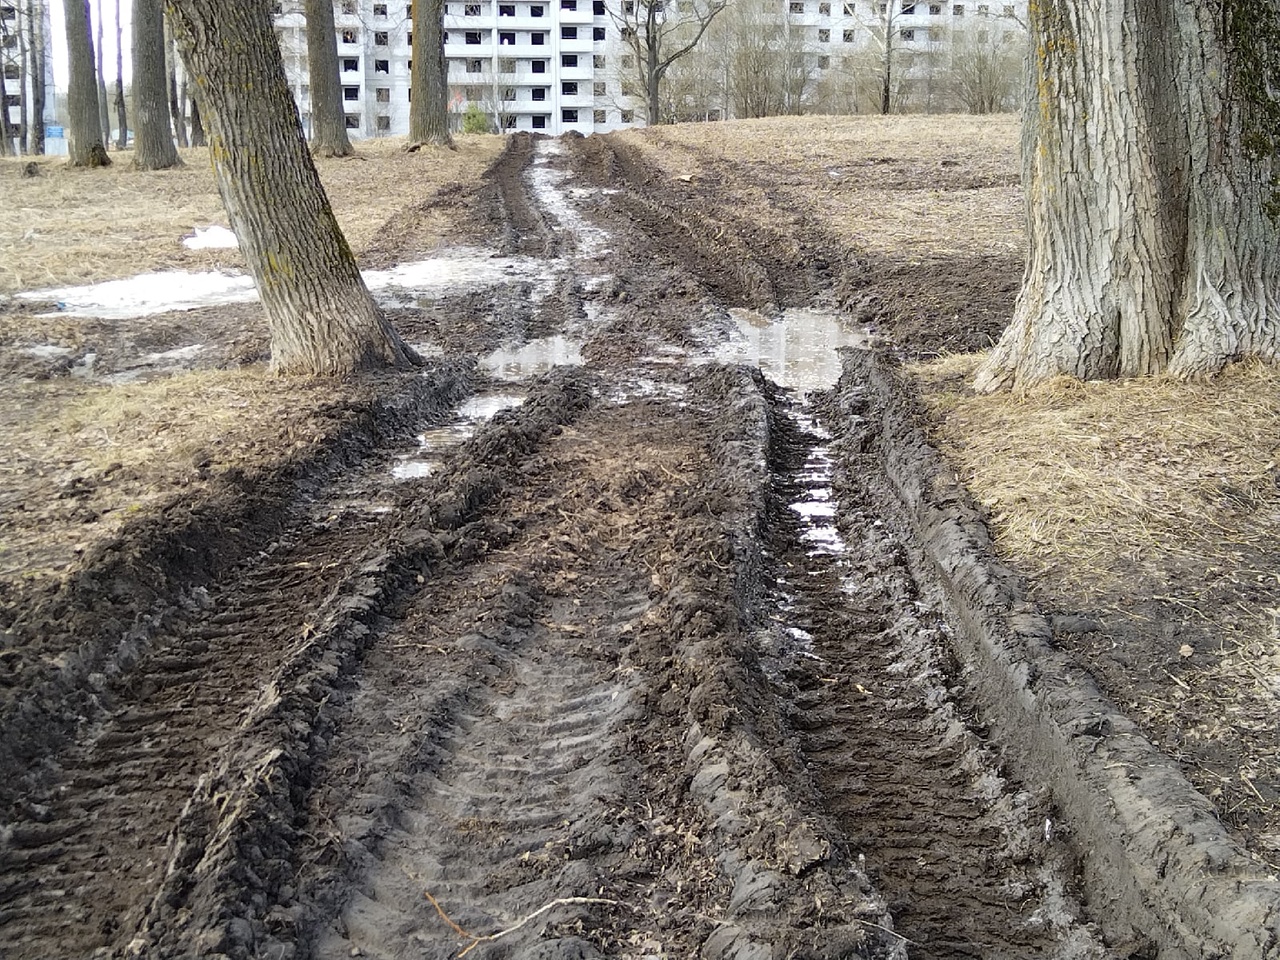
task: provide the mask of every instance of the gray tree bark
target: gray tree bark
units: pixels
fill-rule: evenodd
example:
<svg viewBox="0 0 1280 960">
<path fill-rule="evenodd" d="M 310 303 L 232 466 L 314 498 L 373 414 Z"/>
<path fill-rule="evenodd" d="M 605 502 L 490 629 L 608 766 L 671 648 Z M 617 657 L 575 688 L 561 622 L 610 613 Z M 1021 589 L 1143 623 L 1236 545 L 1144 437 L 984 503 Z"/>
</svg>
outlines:
<svg viewBox="0 0 1280 960">
<path fill-rule="evenodd" d="M 105 167 L 111 163 L 104 146 L 101 119 L 98 104 L 95 58 L 90 30 L 89 0 L 64 0 L 69 66 L 68 112 L 69 116 L 69 161 L 72 166 Z"/>
<path fill-rule="evenodd" d="M 99 117 L 102 128 L 104 146 L 110 143 L 111 137 L 111 129 L 109 107 L 109 101 L 105 76 L 104 28 L 102 0 L 98 0 L 97 4 L 96 31 L 96 57 Z"/>
<path fill-rule="evenodd" d="M 44 43 L 45 39 L 44 26 L 44 0 L 27 0 L 29 44 L 31 51 L 31 70 L 30 74 L 31 92 L 31 112 L 32 120 L 30 136 L 30 150 L 32 154 L 43 155 L 45 151 L 45 137 L 44 114 L 46 100 Z"/>
<path fill-rule="evenodd" d="M 202 91 L 201 103 L 210 138 L 209 152 L 223 201 L 262 300 L 270 326 L 273 368 L 284 373 L 345 376 L 362 369 L 411 366 L 418 359 L 400 339 L 369 294 L 335 218 L 309 152 L 286 77 L 266 0 L 168 0 L 178 41 L 189 73 Z"/>
<path fill-rule="evenodd" d="M 413 41 L 412 52 L 414 67 L 411 78 L 411 95 L 408 149 L 412 151 L 426 145 L 454 147 L 449 128 L 448 115 L 447 65 L 444 53 L 443 24 L 444 3 L 440 0 L 418 0 L 413 5 Z"/>
<path fill-rule="evenodd" d="M 117 115 L 118 130 L 117 149 L 124 150 L 128 144 L 128 129 L 123 71 L 123 43 L 121 19 L 121 0 L 115 0 L 115 12 L 116 46 L 117 53 L 116 64 L 117 69 L 116 78 L 115 104 Z"/>
<path fill-rule="evenodd" d="M 133 0 L 132 44 L 133 56 L 133 94 L 136 130 L 133 166 L 141 170 L 168 169 L 182 164 L 174 142 L 167 96 L 166 44 L 162 0 Z"/>
<path fill-rule="evenodd" d="M 1219 21 L 1199 0 L 1049 0 L 1031 8 L 1030 104 L 1024 114 L 1023 150 L 1029 256 L 1012 323 L 977 374 L 976 389 L 1022 388 L 1061 374 L 1089 380 L 1171 372 L 1183 376 L 1210 374 L 1234 359 L 1253 356 L 1276 360 L 1280 313 L 1276 226 L 1264 212 L 1271 181 L 1271 163 L 1247 158 L 1241 146 L 1242 114 L 1225 93 L 1231 74 Z"/>
<path fill-rule="evenodd" d="M 345 126 L 345 113 L 340 82 L 333 0 L 305 0 L 305 15 L 307 26 L 307 43 L 312 125 L 311 148 L 314 155 L 325 157 L 350 156 L 353 151 Z"/>
</svg>

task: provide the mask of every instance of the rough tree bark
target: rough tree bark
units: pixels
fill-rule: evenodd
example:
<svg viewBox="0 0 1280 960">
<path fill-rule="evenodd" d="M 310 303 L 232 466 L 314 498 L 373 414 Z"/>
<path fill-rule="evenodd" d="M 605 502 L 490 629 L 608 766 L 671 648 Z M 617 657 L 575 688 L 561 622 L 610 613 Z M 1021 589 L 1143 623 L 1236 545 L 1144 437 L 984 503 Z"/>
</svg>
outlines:
<svg viewBox="0 0 1280 960">
<path fill-rule="evenodd" d="M 102 126 L 98 105 L 95 59 L 90 31 L 89 0 L 65 0 L 65 17 L 69 62 L 68 110 L 69 120 L 69 161 L 72 166 L 98 167 L 111 165 L 103 143 Z"/>
<path fill-rule="evenodd" d="M 210 141 L 209 152 L 225 207 L 260 294 L 270 324 L 273 368 L 280 372 L 320 375 L 347 375 L 362 369 L 410 366 L 418 360 L 391 327 L 371 297 L 334 216 L 305 141 L 294 100 L 289 89 L 266 0 L 168 0 L 175 30 L 189 73 L 197 86 Z"/>
<path fill-rule="evenodd" d="M 116 78 L 115 105 L 117 114 L 118 132 L 117 146 L 118 150 L 124 150 L 128 144 L 128 129 L 124 83 L 123 58 L 123 44 L 120 0 L 116 0 L 115 7 L 116 49 L 117 53 L 116 64 L 117 69 Z"/>
<path fill-rule="evenodd" d="M 339 157 L 352 155 L 353 151 L 346 129 L 344 105 L 339 75 L 339 64 L 333 4 L 331 0 L 305 0 L 305 15 L 307 26 L 307 47 L 312 121 L 311 144 L 313 155 L 324 157 Z"/>
<path fill-rule="evenodd" d="M 976 389 L 1022 388 L 1061 374 L 1089 380 L 1170 372 L 1182 376 L 1205 375 L 1243 356 L 1277 359 L 1280 312 L 1277 228 L 1264 209 L 1271 194 L 1271 163 L 1248 156 L 1242 145 L 1246 114 L 1228 95 L 1233 68 L 1219 3 L 1202 0 L 1043 0 L 1031 9 L 1030 105 L 1024 116 L 1023 147 L 1029 252 L 1026 272 L 1012 322 L 976 377 Z"/>
<path fill-rule="evenodd" d="M 133 94 L 136 130 L 133 166 L 141 170 L 167 169 L 183 164 L 174 144 L 167 98 L 166 44 L 163 14 L 163 0 L 133 0 L 132 46 L 133 54 Z"/>
<path fill-rule="evenodd" d="M 411 95 L 408 150 L 412 151 L 428 145 L 455 148 L 449 129 L 448 112 L 447 66 L 443 43 L 443 0 L 420 0 L 414 3 L 412 16 L 413 34 L 412 56 L 415 68 L 411 77 Z"/>
<path fill-rule="evenodd" d="M 45 133 L 44 116 L 46 97 L 45 79 L 44 32 L 44 22 L 45 10 L 43 0 L 29 0 L 27 8 L 28 12 L 28 24 L 29 44 L 31 51 L 31 70 L 30 74 L 31 92 L 31 111 L 30 150 L 32 154 L 43 155 L 45 151 Z"/>
</svg>

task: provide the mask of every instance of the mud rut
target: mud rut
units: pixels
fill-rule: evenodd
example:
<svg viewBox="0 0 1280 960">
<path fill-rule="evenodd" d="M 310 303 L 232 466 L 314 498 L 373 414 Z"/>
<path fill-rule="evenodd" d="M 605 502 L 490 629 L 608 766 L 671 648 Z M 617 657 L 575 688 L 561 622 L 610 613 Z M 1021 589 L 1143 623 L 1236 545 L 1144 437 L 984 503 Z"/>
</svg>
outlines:
<svg viewBox="0 0 1280 960">
<path fill-rule="evenodd" d="M 935 603 L 909 573 L 897 521 L 879 500 L 876 478 L 843 470 L 842 445 L 858 446 L 858 423 L 782 392 L 749 368 L 706 362 L 705 351 L 728 327 L 726 306 L 770 306 L 821 298 L 832 275 L 810 234 L 779 238 L 714 205 L 714 193 L 676 194 L 632 155 L 594 140 L 552 144 L 515 138 L 489 184 L 491 221 L 507 249 L 539 255 L 560 278 L 536 323 L 584 339 L 585 368 L 562 367 L 520 385 L 525 401 L 433 455 L 438 467 L 425 478 L 394 482 L 390 467 L 404 443 L 369 450 L 362 466 L 294 502 L 268 546 L 162 609 L 106 673 L 89 676 L 39 763 L 0 787 L 9 821 L 0 850 L 0 954 L 6 958 L 83 957 L 639 957 L 1104 957 L 1074 893 L 1072 848 L 1042 833 L 1053 813 L 1043 792 L 1008 780 L 967 707 Z M 448 421 L 438 408 L 509 384 L 442 376 L 438 404 L 419 413 L 418 430 Z M 607 189 L 570 198 L 558 179 L 568 170 Z M 504 314 L 495 302 L 464 298 L 479 328 Z M 28 736 L 32 711 L 7 715 L 9 735 Z"/>
</svg>

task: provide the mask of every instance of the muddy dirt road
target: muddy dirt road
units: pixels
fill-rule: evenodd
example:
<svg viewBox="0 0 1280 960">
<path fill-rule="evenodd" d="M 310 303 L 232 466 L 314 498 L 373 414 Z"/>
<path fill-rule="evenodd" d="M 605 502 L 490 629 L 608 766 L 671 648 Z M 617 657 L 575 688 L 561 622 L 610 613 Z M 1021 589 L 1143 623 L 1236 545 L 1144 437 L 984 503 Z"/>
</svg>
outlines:
<svg viewBox="0 0 1280 960">
<path fill-rule="evenodd" d="M 710 958 L 1087 958 L 1156 956 L 1158 944 L 1082 901 L 1079 837 L 1062 828 L 1051 790 L 1010 772 L 970 695 L 936 588 L 914 572 L 907 524 L 889 508 L 883 479 L 857 462 L 863 418 L 835 399 L 841 347 L 862 342 L 837 316 L 837 293 L 857 265 L 833 262 L 820 234 L 783 210 L 764 221 L 716 204 L 715 185 L 667 182 L 619 143 L 512 139 L 477 205 L 498 252 L 525 265 L 479 291 L 397 307 L 402 333 L 437 350 L 422 377 L 387 382 L 377 432 L 281 490 L 269 508 L 210 514 L 200 525 L 135 546 L 155 563 L 196 550 L 207 562 L 137 612 L 116 603 L 146 579 L 147 562 L 110 568 L 11 633 L 41 630 L 46 667 L 5 692 L 0 865 L 0 957 L 49 957 Z M 413 210 L 394 232 L 411 242 Z"/>
</svg>

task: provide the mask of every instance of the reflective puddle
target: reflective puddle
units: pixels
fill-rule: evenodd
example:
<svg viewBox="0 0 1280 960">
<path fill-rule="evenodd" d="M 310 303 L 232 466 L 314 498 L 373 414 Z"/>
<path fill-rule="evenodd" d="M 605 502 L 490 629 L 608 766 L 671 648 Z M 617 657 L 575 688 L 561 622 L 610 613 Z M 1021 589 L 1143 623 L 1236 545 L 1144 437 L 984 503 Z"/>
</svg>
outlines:
<svg viewBox="0 0 1280 960">
<path fill-rule="evenodd" d="M 392 467 L 392 476 L 398 480 L 418 479 L 430 476 L 439 469 L 442 456 L 449 450 L 470 437 L 484 424 L 502 411 L 520 406 L 524 401 L 524 395 L 515 393 L 497 393 L 472 396 L 458 407 L 452 420 L 441 426 L 419 434 L 419 447 L 413 452 L 402 455 Z"/>
<path fill-rule="evenodd" d="M 831 388 L 837 382 L 841 371 L 841 360 L 837 350 L 842 347 L 868 347 L 871 335 L 833 313 L 814 309 L 789 309 L 777 318 L 770 318 L 753 310 L 736 308 L 729 311 L 737 326 L 729 342 L 716 349 L 714 359 L 724 362 L 746 363 L 758 366 L 766 376 L 780 385 L 802 392 Z"/>
<path fill-rule="evenodd" d="M 518 381 L 548 372 L 555 366 L 564 365 L 580 366 L 584 363 L 581 353 L 582 342 L 562 335 L 536 339 L 517 347 L 501 348 L 480 359 L 480 368 L 495 378 L 506 381 Z"/>
</svg>

